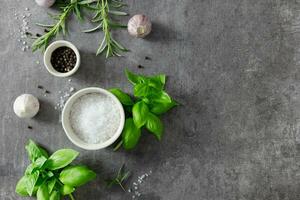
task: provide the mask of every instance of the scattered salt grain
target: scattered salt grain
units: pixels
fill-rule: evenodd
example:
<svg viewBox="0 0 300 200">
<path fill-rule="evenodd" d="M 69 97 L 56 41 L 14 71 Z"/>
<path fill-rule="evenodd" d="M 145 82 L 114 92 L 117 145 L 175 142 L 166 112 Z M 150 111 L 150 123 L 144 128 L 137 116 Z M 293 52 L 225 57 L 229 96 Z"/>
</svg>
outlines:
<svg viewBox="0 0 300 200">
<path fill-rule="evenodd" d="M 137 180 L 136 180 L 132 183 L 132 187 L 127 191 L 130 193 L 132 193 L 132 199 L 137 199 L 142 195 L 139 189 L 142 184 L 146 179 L 147 178 L 152 174 L 152 170 L 148 171 L 150 172 L 145 173 L 140 176 L 138 176 Z"/>
<path fill-rule="evenodd" d="M 24 12 L 20 13 L 14 12 L 14 19 L 17 20 L 16 24 L 19 24 L 19 30 L 18 30 L 20 34 L 18 37 L 19 37 L 18 42 L 21 42 L 22 47 L 21 45 L 20 49 L 23 51 L 26 51 L 31 48 L 28 46 L 27 45 L 28 42 L 26 41 L 28 37 L 27 32 L 30 28 L 28 25 L 29 24 L 28 20 L 31 15 L 31 14 L 28 7 L 25 7 L 24 10 Z"/>
<path fill-rule="evenodd" d="M 112 137 L 118 129 L 120 123 L 121 117 L 120 112 L 116 104 L 111 97 L 103 94 L 94 93 L 90 93 L 81 97 L 75 101 L 72 107 L 69 118 L 71 126 L 78 137 L 85 142 L 91 144 L 103 143 Z"/>
<path fill-rule="evenodd" d="M 69 91 L 72 92 L 76 89 L 72 87 L 71 87 Z"/>
</svg>

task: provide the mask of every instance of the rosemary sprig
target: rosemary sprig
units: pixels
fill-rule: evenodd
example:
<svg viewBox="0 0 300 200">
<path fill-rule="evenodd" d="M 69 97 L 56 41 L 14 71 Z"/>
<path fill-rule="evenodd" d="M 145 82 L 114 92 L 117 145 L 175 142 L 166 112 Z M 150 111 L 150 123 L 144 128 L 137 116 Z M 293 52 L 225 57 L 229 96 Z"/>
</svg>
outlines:
<svg viewBox="0 0 300 200">
<path fill-rule="evenodd" d="M 39 23 L 36 23 L 36 25 L 48 28 L 48 32 L 43 35 L 37 39 L 36 39 L 32 45 L 32 50 L 35 51 L 38 49 L 44 49 L 48 46 L 49 42 L 61 32 L 65 35 L 67 31 L 66 26 L 66 21 L 69 16 L 71 13 L 75 13 L 75 14 L 80 21 L 82 18 L 80 11 L 80 8 L 81 4 L 79 4 L 80 0 L 72 0 L 67 2 L 66 2 L 62 8 L 62 9 L 61 13 L 57 15 L 53 15 L 49 14 L 51 18 L 52 18 L 56 21 L 54 24 L 48 25 L 43 24 Z"/>
<path fill-rule="evenodd" d="M 122 190 L 126 192 L 124 185 L 123 187 L 123 182 L 130 176 L 130 172 L 125 172 L 125 165 L 123 164 L 121 168 L 119 170 L 116 177 L 112 179 L 106 180 L 107 186 L 109 188 L 110 188 L 114 185 L 119 185 L 122 189 Z"/>
<path fill-rule="evenodd" d="M 95 31 L 101 28 L 104 34 L 104 37 L 96 53 L 97 56 L 105 51 L 106 51 L 106 58 L 113 56 L 121 56 L 120 53 L 128 51 L 129 50 L 124 47 L 112 37 L 111 29 L 116 28 L 126 28 L 127 26 L 113 21 L 111 17 L 111 15 L 122 16 L 124 16 L 128 14 L 119 10 L 119 9 L 126 5 L 127 4 L 125 4 L 119 0 L 97 0 L 97 3 L 95 7 L 94 7 L 96 11 L 94 16 L 92 20 L 94 22 L 98 22 L 99 24 L 95 27 L 91 29 L 83 31 L 83 32 L 87 33 Z M 110 9 L 112 8 L 116 9 L 114 10 Z"/>
</svg>

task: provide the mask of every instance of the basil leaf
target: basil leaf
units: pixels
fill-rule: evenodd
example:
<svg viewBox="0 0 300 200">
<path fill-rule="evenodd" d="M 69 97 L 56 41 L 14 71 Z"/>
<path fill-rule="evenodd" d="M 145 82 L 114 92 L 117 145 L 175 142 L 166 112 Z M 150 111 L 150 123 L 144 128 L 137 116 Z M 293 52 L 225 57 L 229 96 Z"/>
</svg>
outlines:
<svg viewBox="0 0 300 200">
<path fill-rule="evenodd" d="M 156 76 L 154 76 L 147 78 L 147 79 L 149 86 L 153 87 L 159 90 L 163 90 L 165 85 L 166 80 L 166 76 L 162 74 Z"/>
<path fill-rule="evenodd" d="M 50 194 L 52 192 L 56 183 L 56 178 L 52 177 L 54 178 L 51 178 L 51 179 L 47 181 L 48 191 Z"/>
<path fill-rule="evenodd" d="M 25 147 L 26 151 L 27 150 L 29 157 L 29 159 L 33 162 L 38 158 L 42 156 L 45 156 L 43 157 L 48 158 L 48 154 L 46 150 L 40 147 L 34 142 L 31 140 L 30 139 L 28 143 Z"/>
<path fill-rule="evenodd" d="M 158 89 L 151 86 L 147 83 L 141 83 L 134 86 L 134 95 L 137 97 L 148 97 L 148 96 L 156 94 L 160 92 L 160 90 L 158 90 Z"/>
<path fill-rule="evenodd" d="M 62 168 L 68 165 L 77 157 L 79 153 L 77 151 L 70 149 L 62 149 L 55 152 L 51 155 L 47 161 L 46 166 L 47 169 L 54 170 Z"/>
<path fill-rule="evenodd" d="M 129 106 L 134 104 L 134 103 L 129 95 L 125 93 L 119 89 L 115 88 L 108 90 L 115 95 L 123 105 L 127 105 Z"/>
<path fill-rule="evenodd" d="M 165 113 L 175 106 L 178 105 L 176 102 L 172 101 L 170 102 L 166 102 L 154 103 L 151 107 L 151 112 L 155 114 L 160 115 Z"/>
<path fill-rule="evenodd" d="M 28 166 L 25 172 L 25 174 L 30 174 L 34 172 L 35 170 L 40 169 L 42 168 L 44 164 L 47 160 L 44 156 L 42 156 L 38 158 L 32 163 Z"/>
<path fill-rule="evenodd" d="M 134 85 L 145 82 L 145 78 L 142 76 L 137 75 L 133 73 L 126 69 L 125 72 L 127 77 L 130 82 Z"/>
<path fill-rule="evenodd" d="M 149 113 L 149 109 L 147 105 L 142 101 L 140 101 L 133 106 L 132 111 L 133 116 L 133 120 L 137 128 L 141 128 L 146 122 L 148 113 Z"/>
<path fill-rule="evenodd" d="M 137 144 L 140 138 L 141 134 L 141 129 L 137 128 L 132 118 L 127 118 L 129 119 L 126 119 L 123 131 L 122 133 L 123 147 L 128 150 L 131 149 L 133 149 Z"/>
<path fill-rule="evenodd" d="M 64 169 L 63 169 L 59 176 L 59 179 L 63 184 L 76 187 L 79 186 L 80 186 L 94 179 L 95 179 L 96 175 L 95 172 L 94 172 L 85 166 L 70 166 Z"/>
<path fill-rule="evenodd" d="M 49 200 L 49 195 L 48 188 L 46 184 L 42 184 L 39 188 L 37 192 L 37 200 Z"/>
<path fill-rule="evenodd" d="M 21 196 L 29 196 L 29 195 L 27 191 L 27 176 L 23 176 L 17 183 L 16 187 L 15 192 Z"/>
<path fill-rule="evenodd" d="M 60 193 L 58 191 L 54 190 L 55 191 L 52 191 L 50 195 L 49 200 L 60 200 L 61 198 L 60 197 Z"/>
<path fill-rule="evenodd" d="M 171 103 L 173 101 L 171 97 L 165 92 L 163 91 L 161 91 L 157 93 L 151 93 L 153 94 L 149 95 L 149 98 L 151 98 L 152 102 L 161 103 Z"/>
<path fill-rule="evenodd" d="M 39 171 L 35 171 L 34 173 L 28 175 L 24 175 L 26 176 L 26 186 L 27 192 L 31 197 L 34 191 L 34 188 L 36 184 L 39 177 Z"/>
<path fill-rule="evenodd" d="M 151 113 L 149 113 L 148 118 L 146 123 L 146 127 L 149 131 L 155 135 L 158 140 L 162 140 L 161 139 L 163 132 L 163 125 L 160 119 L 155 115 Z"/>
<path fill-rule="evenodd" d="M 63 185 L 60 189 L 61 196 L 62 195 L 67 195 L 73 193 L 75 190 L 75 188 L 71 186 L 67 185 Z"/>
</svg>

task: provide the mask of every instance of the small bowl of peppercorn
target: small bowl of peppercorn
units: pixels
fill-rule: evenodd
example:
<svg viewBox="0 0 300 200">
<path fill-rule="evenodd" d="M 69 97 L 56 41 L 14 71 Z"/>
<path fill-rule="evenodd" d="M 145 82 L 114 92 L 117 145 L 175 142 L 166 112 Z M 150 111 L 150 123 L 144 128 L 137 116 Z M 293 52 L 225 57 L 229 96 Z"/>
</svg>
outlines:
<svg viewBox="0 0 300 200">
<path fill-rule="evenodd" d="M 60 40 L 54 42 L 48 46 L 44 54 L 44 64 L 48 71 L 53 75 L 59 77 L 67 77 L 72 75 L 78 70 L 80 63 L 80 55 L 78 49 L 70 42 L 64 40 Z"/>
</svg>

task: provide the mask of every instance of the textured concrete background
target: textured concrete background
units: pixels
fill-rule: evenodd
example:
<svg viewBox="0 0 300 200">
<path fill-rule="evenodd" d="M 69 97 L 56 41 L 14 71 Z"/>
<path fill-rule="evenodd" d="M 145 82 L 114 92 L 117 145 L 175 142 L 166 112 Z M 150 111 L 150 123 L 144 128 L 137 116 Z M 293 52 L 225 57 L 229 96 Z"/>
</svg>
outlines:
<svg viewBox="0 0 300 200">
<path fill-rule="evenodd" d="M 129 0 L 127 9 L 130 14 L 146 13 L 154 22 L 153 33 L 145 40 L 138 40 L 130 37 L 125 30 L 115 36 L 132 51 L 123 58 L 106 59 L 94 56 L 98 41 L 103 37 L 101 32 L 88 35 L 79 32 L 84 27 L 92 27 L 89 23 L 80 24 L 72 19 L 69 36 L 65 38 L 77 45 L 82 54 L 82 64 L 80 70 L 72 78 L 72 82 L 51 76 L 42 65 L 42 53 L 22 52 L 18 32 L 21 20 L 14 20 L 14 12 L 23 13 L 26 6 L 33 15 L 29 19 L 32 33 L 42 30 L 34 26 L 34 22 L 49 22 L 45 10 L 36 6 L 33 0 L 0 0 L 0 67 L 1 71 L 0 90 L 1 133 L 0 138 L 0 200 L 22 199 L 14 193 L 15 184 L 29 162 L 23 147 L 30 137 L 53 151 L 60 148 L 70 147 L 82 152 L 77 161 L 88 165 L 99 174 L 97 180 L 79 189 L 75 195 L 77 200 L 120 199 L 132 199 L 132 194 L 122 192 L 119 188 L 105 189 L 103 179 L 108 177 L 124 162 L 134 175 L 125 186 L 130 187 L 133 181 L 140 175 L 151 170 L 152 174 L 140 187 L 141 199 L 150 200 L 291 200 L 300 199 L 300 72 L 299 68 L 300 56 L 300 0 L 174 0 L 156 1 Z M 99 86 L 104 88 L 117 87 L 130 91 L 131 87 L 124 75 L 125 66 L 136 72 L 148 74 L 165 73 L 169 76 L 167 87 L 170 94 L 183 104 L 163 117 L 166 128 L 163 140 L 159 143 L 150 135 L 145 133 L 137 149 L 131 152 L 119 151 L 115 153 L 110 149 L 95 151 L 85 151 L 77 148 L 67 139 L 58 120 L 60 113 L 53 108 L 59 100 L 59 90 L 67 90 L 71 85 L 78 89 L 90 86 Z M 36 95 L 42 103 L 41 111 L 37 117 L 31 120 L 19 120 L 12 111 L 12 103 L 17 96 L 24 92 Z M 52 93 L 45 97 L 43 92 L 37 89 L 37 85 L 44 85 Z M 144 60 L 145 55 L 151 57 L 152 61 Z M 138 64 L 144 65 L 145 69 L 137 69 Z M 34 130 L 26 129 L 29 124 Z"/>
</svg>

